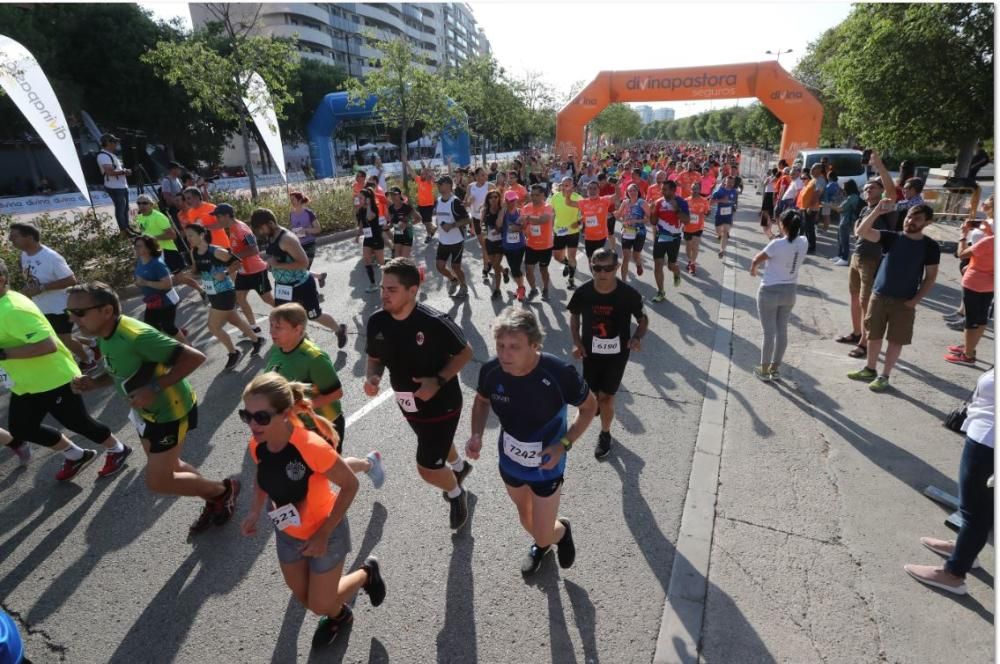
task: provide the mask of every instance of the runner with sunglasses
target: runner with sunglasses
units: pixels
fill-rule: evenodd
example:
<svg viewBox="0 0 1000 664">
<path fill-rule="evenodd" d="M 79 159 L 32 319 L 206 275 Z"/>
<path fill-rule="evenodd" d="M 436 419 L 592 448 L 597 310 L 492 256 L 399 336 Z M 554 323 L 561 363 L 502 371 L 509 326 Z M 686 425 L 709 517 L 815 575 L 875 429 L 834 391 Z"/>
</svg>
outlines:
<svg viewBox="0 0 1000 664">
<path fill-rule="evenodd" d="M 322 436 L 342 455 L 346 424 L 341 404 L 343 393 L 342 386 L 330 356 L 306 336 L 307 315 L 303 307 L 295 303 L 286 303 L 272 310 L 269 315 L 271 336 L 273 343 L 263 372 L 275 371 L 288 380 L 305 384 L 305 391 L 315 412 L 332 423 L 333 432 L 329 435 L 319 430 L 307 415 L 302 418 L 306 427 Z M 364 459 L 349 457 L 344 459 L 354 473 L 367 473 L 376 488 L 380 488 L 385 480 L 381 454 L 373 449 Z"/>
<path fill-rule="evenodd" d="M 396 258 L 385 265 L 382 287 L 382 309 L 369 316 L 367 327 L 367 365 L 364 392 L 369 397 L 377 397 L 386 368 L 397 404 L 417 438 L 416 462 L 419 475 L 425 482 L 441 489 L 450 506 L 450 525 L 453 530 L 461 529 L 468 517 L 467 495 L 460 485 L 473 466 L 460 458 L 454 446 L 454 438 L 461 414 L 462 394 L 457 376 L 474 354 L 461 329 L 445 314 L 417 302 L 420 280 L 418 268 L 410 258 Z"/>
<path fill-rule="evenodd" d="M 481 367 L 471 418 L 471 435 L 466 445 L 466 457 L 478 460 L 483 444 L 482 439 L 491 406 L 499 421 L 501 430 L 497 443 L 500 475 L 517 510 L 522 525 L 534 541 L 520 567 L 523 575 L 536 573 L 554 543 L 557 547 L 559 566 L 564 569 L 571 567 L 575 559 L 575 547 L 569 520 L 558 516 L 561 493 L 568 453 L 579 436 L 587 429 L 597 410 L 597 403 L 589 388 L 573 366 L 541 350 L 543 335 L 535 313 L 516 305 L 503 310 L 493 327 L 497 356 Z M 568 405 L 576 406 L 579 410 L 570 424 L 568 418 Z"/>
<path fill-rule="evenodd" d="M 96 337 L 107 366 L 107 373 L 95 378 L 81 375 L 72 381 L 72 392 L 79 394 L 110 386 L 127 398 L 131 407 L 129 418 L 137 432 L 147 456 L 145 478 L 147 486 L 152 492 L 162 495 L 201 497 L 205 502 L 202 512 L 190 528 L 189 535 L 199 534 L 213 525 L 222 526 L 234 515 L 240 488 L 239 479 L 209 480 L 180 458 L 188 432 L 197 426 L 197 398 L 186 378 L 206 360 L 202 353 L 165 335 L 144 323 L 123 314 L 117 294 L 107 284 L 92 282 L 70 287 L 67 311 L 83 332 Z"/>
<path fill-rule="evenodd" d="M 373 606 L 381 605 L 387 593 L 377 558 L 369 556 L 358 570 L 344 575 L 344 563 L 351 546 L 350 531 L 346 514 L 358 491 L 358 481 L 346 463 L 321 436 L 307 429 L 302 420 L 302 415 L 331 424 L 311 409 L 300 384 L 290 383 L 276 372 L 258 375 L 243 392 L 244 408 L 239 411 L 240 419 L 248 424 L 252 434 L 249 444 L 250 455 L 257 467 L 253 502 L 249 513 L 242 523 L 241 532 L 246 536 L 254 535 L 266 502 L 271 501 L 267 513 L 275 529 L 276 551 L 284 579 L 294 596 L 303 606 L 322 617 L 313 635 L 312 646 L 317 649 L 331 644 L 353 618 L 349 604 L 360 590 L 366 591 Z"/>
<path fill-rule="evenodd" d="M 574 346 L 574 357 L 582 360 L 584 379 L 596 394 L 601 420 L 601 431 L 595 453 L 597 460 L 610 454 L 611 442 L 610 428 L 614 418 L 614 397 L 621 384 L 631 351 L 639 351 L 648 326 L 648 319 L 644 312 L 642 297 L 637 290 L 616 278 L 617 254 L 609 249 L 598 249 L 591 258 L 591 268 L 594 278 L 575 292 L 568 305 L 570 313 L 570 325 Z M 639 323 L 634 335 L 630 331 L 633 316 Z"/>
</svg>

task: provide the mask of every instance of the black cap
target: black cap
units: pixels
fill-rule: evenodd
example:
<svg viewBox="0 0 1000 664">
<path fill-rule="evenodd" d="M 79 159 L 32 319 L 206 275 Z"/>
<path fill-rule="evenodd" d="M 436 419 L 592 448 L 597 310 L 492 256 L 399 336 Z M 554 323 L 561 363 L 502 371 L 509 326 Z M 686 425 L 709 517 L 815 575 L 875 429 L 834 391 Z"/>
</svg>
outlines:
<svg viewBox="0 0 1000 664">
<path fill-rule="evenodd" d="M 398 187 L 391 187 L 388 192 L 389 194 L 393 194 L 402 195 L 402 190 Z"/>
<path fill-rule="evenodd" d="M 218 216 L 223 215 L 233 217 L 235 218 L 235 210 L 230 204 L 222 203 L 217 205 L 213 211 L 209 213 L 210 215 L 218 217 Z"/>
</svg>

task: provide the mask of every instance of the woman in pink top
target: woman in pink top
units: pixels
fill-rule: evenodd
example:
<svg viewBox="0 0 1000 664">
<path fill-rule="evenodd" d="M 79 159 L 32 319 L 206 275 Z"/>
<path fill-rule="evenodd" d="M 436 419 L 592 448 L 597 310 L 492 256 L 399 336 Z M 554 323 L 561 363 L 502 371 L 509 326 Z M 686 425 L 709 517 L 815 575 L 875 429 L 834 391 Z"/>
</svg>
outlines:
<svg viewBox="0 0 1000 664">
<path fill-rule="evenodd" d="M 976 365 L 976 348 L 987 328 L 990 310 L 994 300 L 994 237 L 992 220 L 986 220 L 980 225 L 985 235 L 971 246 L 967 245 L 968 225 L 964 226 L 959 246 L 959 259 L 968 258 L 970 262 L 962 277 L 963 301 L 965 311 L 964 344 L 948 347 L 948 353 L 945 357 L 946 361 L 957 364 Z"/>
</svg>

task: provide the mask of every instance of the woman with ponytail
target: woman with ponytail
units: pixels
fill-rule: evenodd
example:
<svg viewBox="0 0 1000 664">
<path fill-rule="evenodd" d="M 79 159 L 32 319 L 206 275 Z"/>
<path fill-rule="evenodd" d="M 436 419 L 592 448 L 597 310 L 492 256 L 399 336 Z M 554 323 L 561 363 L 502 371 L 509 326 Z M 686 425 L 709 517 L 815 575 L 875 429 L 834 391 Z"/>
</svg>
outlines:
<svg viewBox="0 0 1000 664">
<path fill-rule="evenodd" d="M 757 301 L 759 318 L 763 333 L 761 352 L 761 364 L 753 369 L 755 376 L 764 381 L 780 379 L 779 369 L 787 344 L 787 328 L 790 315 L 795 303 L 798 274 L 808 248 L 807 240 L 800 236 L 802 221 L 800 211 L 786 210 L 779 218 L 781 236 L 770 241 L 761 252 L 754 257 L 750 267 L 751 276 L 757 276 L 758 268 L 764 264 L 761 286 L 758 291 Z"/>
<path fill-rule="evenodd" d="M 306 386 L 289 382 L 278 373 L 268 372 L 258 376 L 243 390 L 244 407 L 238 415 L 251 428 L 250 455 L 257 467 L 254 497 L 250 513 L 241 525 L 244 536 L 254 535 L 265 503 L 269 502 L 268 516 L 275 528 L 277 555 L 286 584 L 301 604 L 322 617 L 312 640 L 313 648 L 329 645 L 353 618 L 349 604 L 360 589 L 367 593 L 373 606 L 379 606 L 384 599 L 386 590 L 377 558 L 369 555 L 359 570 L 343 575 L 345 558 L 351 547 L 350 534 L 346 513 L 358 490 L 358 480 L 333 446 L 319 434 L 306 429 L 302 419 L 309 417 L 330 435 L 335 435 L 331 422 L 315 414 L 304 395 Z"/>
</svg>

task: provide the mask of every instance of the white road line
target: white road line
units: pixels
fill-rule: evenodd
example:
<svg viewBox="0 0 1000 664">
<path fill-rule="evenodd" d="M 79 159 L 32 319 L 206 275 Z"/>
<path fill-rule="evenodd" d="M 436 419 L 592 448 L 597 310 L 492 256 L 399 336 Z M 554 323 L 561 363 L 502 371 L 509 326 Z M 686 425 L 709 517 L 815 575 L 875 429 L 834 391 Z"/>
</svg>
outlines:
<svg viewBox="0 0 1000 664">
<path fill-rule="evenodd" d="M 694 454 L 661 622 L 653 660 L 654 664 L 695 663 L 699 661 L 698 648 L 701 640 L 708 584 L 708 578 L 723 441 L 726 406 L 728 399 L 731 362 L 731 341 L 733 332 L 735 288 L 738 243 L 730 242 L 729 249 L 732 260 L 725 260 L 716 331 L 706 385 Z M 713 385 L 725 385 L 725 392 L 713 398 L 707 396 Z"/>
<path fill-rule="evenodd" d="M 394 394 L 392 390 L 386 390 L 367 403 L 359 410 L 347 417 L 345 423 L 345 430 L 361 419 L 370 412 L 374 410 Z"/>
</svg>

